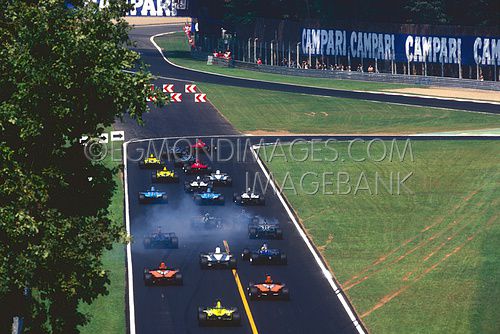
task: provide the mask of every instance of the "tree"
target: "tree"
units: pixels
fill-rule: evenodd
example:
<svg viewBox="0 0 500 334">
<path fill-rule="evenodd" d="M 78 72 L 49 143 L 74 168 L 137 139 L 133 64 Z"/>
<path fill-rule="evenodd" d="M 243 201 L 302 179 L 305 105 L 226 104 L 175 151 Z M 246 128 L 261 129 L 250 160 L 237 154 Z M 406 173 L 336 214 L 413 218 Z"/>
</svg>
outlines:
<svg viewBox="0 0 500 334">
<path fill-rule="evenodd" d="M 139 55 L 130 49 L 129 28 L 123 17 L 129 8 L 125 1 L 110 1 L 109 6 L 100 10 L 91 1 L 37 0 L 0 0 L 0 145 L 0 328 L 9 328 L 13 315 L 24 314 L 29 333 L 76 333 L 78 326 L 86 323 L 86 316 L 78 312 L 79 302 L 91 303 L 99 294 L 105 294 L 108 276 L 101 264 L 102 253 L 123 237 L 123 228 L 109 221 L 107 209 L 112 194 L 116 187 L 112 178 L 113 172 L 102 165 L 87 159 L 78 140 L 82 134 L 96 135 L 126 113 L 140 122 L 143 112 L 147 110 L 146 96 L 152 94 L 148 85 L 152 77 L 140 63 Z M 155 91 L 157 104 L 162 105 L 167 99 Z M 124 73 L 128 69 L 137 69 L 137 74 Z"/>
</svg>

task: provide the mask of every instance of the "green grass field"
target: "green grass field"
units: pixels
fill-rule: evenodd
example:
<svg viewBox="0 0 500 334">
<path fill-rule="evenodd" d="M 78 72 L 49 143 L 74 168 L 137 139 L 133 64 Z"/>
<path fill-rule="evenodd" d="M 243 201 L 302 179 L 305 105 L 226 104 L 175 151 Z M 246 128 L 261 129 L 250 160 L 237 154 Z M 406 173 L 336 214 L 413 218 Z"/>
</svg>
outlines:
<svg viewBox="0 0 500 334">
<path fill-rule="evenodd" d="M 108 287 L 109 294 L 107 295 L 98 297 L 91 305 L 82 304 L 80 309 L 91 317 L 89 324 L 79 329 L 82 334 L 109 333 L 126 333 L 125 306 L 125 253 L 123 244 L 115 244 L 114 248 L 110 251 L 106 252 L 103 258 L 103 267 L 109 272 L 110 283 Z M 123 209 L 124 197 L 123 182 L 120 173 L 117 173 L 114 178 L 117 185 L 117 189 L 112 199 L 109 209 L 111 219 L 115 224 L 124 225 Z M 113 159 L 109 157 L 104 160 L 104 164 L 110 168 L 118 166 L 121 162 L 121 152 L 115 143 L 115 149 Z M 112 161 L 116 159 L 120 161 Z"/>
<path fill-rule="evenodd" d="M 500 128 L 500 116 L 432 108 L 416 107 L 341 98 L 312 96 L 302 94 L 278 92 L 244 88 L 232 87 L 202 83 L 198 85 L 218 110 L 239 130 L 243 132 L 258 131 L 277 131 L 297 133 L 422 133 L 438 131 L 465 130 L 492 128 Z"/>
<path fill-rule="evenodd" d="M 190 54 L 190 47 L 183 32 L 161 36 L 154 39 L 157 43 L 164 51 L 165 56 L 174 63 L 179 65 L 197 70 L 240 77 L 250 79 L 264 80 L 274 82 L 278 82 L 310 86 L 315 86 L 329 88 L 351 90 L 359 90 L 374 91 L 386 89 L 392 89 L 408 87 L 414 87 L 409 85 L 345 80 L 338 80 L 322 78 L 312 78 L 281 75 L 260 72 L 241 69 L 207 65 L 205 60 L 201 60 L 193 59 Z"/>
<path fill-rule="evenodd" d="M 311 153 L 311 146 L 297 145 L 289 152 L 289 146 L 285 147 L 286 158 L 271 155 L 273 148 L 269 147 L 260 153 L 280 185 L 288 172 L 292 176 L 284 185 L 285 193 L 300 217 L 307 231 L 325 257 L 368 328 L 375 333 L 498 333 L 500 322 L 500 204 L 500 146 L 498 141 L 412 141 L 411 146 L 414 159 L 410 159 L 409 149 L 404 159 L 373 161 L 383 156 L 383 145 L 377 143 L 371 146 L 372 159 L 367 158 L 365 162 L 356 162 L 349 158 L 348 151 L 355 160 L 367 156 L 366 144 L 356 143 L 349 151 L 347 143 L 337 143 L 331 146 L 339 152 L 338 162 L 312 161 L 311 157 L 304 162 L 292 162 L 303 157 L 305 147 Z M 379 183 L 379 193 L 375 194 L 376 172 L 388 188 L 391 171 L 395 185 L 392 194 Z M 326 173 L 325 182 L 310 175 L 305 178 L 303 190 L 299 185 L 301 176 L 308 172 Z M 396 189 L 398 171 L 402 178 L 412 172 L 398 196 Z M 333 158 L 336 154 L 324 148 L 314 158 Z M 324 194 L 321 185 L 318 194 L 306 195 L 317 188 L 313 181 L 319 181 L 330 194 Z M 351 192 L 346 182 L 346 175 L 350 175 Z M 396 145 L 403 151 L 404 143 Z M 292 184 L 296 186 L 297 194 L 292 188 Z"/>
</svg>

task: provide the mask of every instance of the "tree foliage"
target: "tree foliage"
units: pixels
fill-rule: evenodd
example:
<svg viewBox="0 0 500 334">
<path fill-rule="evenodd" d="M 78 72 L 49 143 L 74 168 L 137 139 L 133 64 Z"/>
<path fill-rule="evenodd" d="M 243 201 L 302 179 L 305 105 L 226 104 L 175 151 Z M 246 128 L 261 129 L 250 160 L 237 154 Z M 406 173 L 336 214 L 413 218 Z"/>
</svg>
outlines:
<svg viewBox="0 0 500 334">
<path fill-rule="evenodd" d="M 334 21 L 334 20 L 399 23 L 442 24 L 482 26 L 497 26 L 500 21 L 500 2 L 492 0 L 469 1 L 463 0 L 387 0 L 383 1 L 367 0 L 354 0 L 348 1 L 334 0 L 219 0 L 226 4 L 224 14 L 227 23 L 248 23 L 260 17 L 270 18 L 300 20 L 305 19 L 320 19 Z M 213 7 L 217 1 L 207 0 L 199 0 L 202 6 Z M 218 15 L 222 15 L 221 10 Z"/>
<path fill-rule="evenodd" d="M 108 7 L 100 10 L 89 1 L 76 0 L 71 3 L 61 0 L 0 0 L 0 271 L 0 329 L 9 328 L 13 316 L 24 314 L 29 333 L 76 333 L 78 325 L 86 324 L 87 318 L 77 310 L 81 301 L 89 303 L 100 294 L 105 294 L 108 277 L 102 266 L 101 259 L 104 250 L 121 239 L 122 228 L 108 220 L 107 208 L 115 186 L 112 177 L 114 172 L 86 158 L 78 141 L 82 134 L 95 135 L 126 113 L 140 122 L 143 111 L 147 110 L 146 102 L 151 76 L 139 62 L 139 55 L 131 50 L 128 35 L 129 28 L 123 17 L 129 8 L 124 1 L 111 1 Z M 22 294 L 27 287 L 32 292 L 30 299 Z M 124 73 L 128 69 L 138 69 L 137 74 Z M 166 101 L 162 96 L 158 96 L 158 105 Z"/>
</svg>

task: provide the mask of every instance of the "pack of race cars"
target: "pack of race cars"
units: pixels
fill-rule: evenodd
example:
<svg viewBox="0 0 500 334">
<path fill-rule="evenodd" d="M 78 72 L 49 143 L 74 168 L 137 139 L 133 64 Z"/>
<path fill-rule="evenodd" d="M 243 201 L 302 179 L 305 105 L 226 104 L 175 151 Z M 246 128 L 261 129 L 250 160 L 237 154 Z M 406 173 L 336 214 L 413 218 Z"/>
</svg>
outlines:
<svg viewBox="0 0 500 334">
<path fill-rule="evenodd" d="M 184 191 L 191 196 L 196 205 L 225 205 L 225 197 L 218 189 L 222 187 L 231 187 L 233 182 L 231 176 L 219 170 L 212 171 L 212 167 L 200 160 L 200 154 L 213 152 L 218 149 L 198 139 L 194 144 L 184 148 L 174 147 L 168 149 L 158 157 L 152 153 L 139 162 L 139 168 L 151 171 L 151 182 L 157 186 L 152 185 L 145 190 L 138 193 L 139 204 L 164 204 L 168 203 L 167 191 L 157 189 L 164 184 L 178 184 L 180 180 L 180 175 L 184 175 Z M 248 215 L 243 219 L 247 225 L 248 239 L 264 239 L 263 244 L 257 249 L 244 248 L 239 257 L 219 246 L 199 254 L 199 265 L 201 270 L 218 269 L 224 269 L 235 270 L 238 265 L 238 258 L 243 261 L 247 261 L 252 265 L 286 265 L 288 261 L 286 253 L 279 249 L 270 247 L 266 240 L 271 239 L 283 239 L 283 230 L 278 222 L 267 221 L 264 217 Z M 198 308 L 198 322 L 200 326 L 215 325 L 241 325 L 241 316 L 237 307 L 224 307 L 221 301 L 217 300 L 214 306 L 202 306 Z M 265 280 L 256 283 L 250 282 L 246 289 L 249 299 L 254 300 L 266 299 L 289 300 L 290 296 L 289 290 L 284 282 L 275 282 L 270 275 L 266 275 Z M 145 286 L 183 285 L 183 280 L 181 270 L 177 268 L 170 268 L 163 261 L 157 267 L 144 269 L 143 277 Z M 143 238 L 144 249 L 174 249 L 179 247 L 179 241 L 175 233 L 165 233 L 159 228 Z M 191 229 L 218 230 L 224 228 L 225 223 L 222 218 L 206 213 L 191 219 Z M 265 205 L 265 196 L 248 188 L 244 191 L 233 193 L 233 202 L 237 205 L 245 206 L 256 205 Z M 169 170 L 167 163 L 171 163 L 175 167 Z M 180 168 L 179 174 L 174 168 Z"/>
</svg>

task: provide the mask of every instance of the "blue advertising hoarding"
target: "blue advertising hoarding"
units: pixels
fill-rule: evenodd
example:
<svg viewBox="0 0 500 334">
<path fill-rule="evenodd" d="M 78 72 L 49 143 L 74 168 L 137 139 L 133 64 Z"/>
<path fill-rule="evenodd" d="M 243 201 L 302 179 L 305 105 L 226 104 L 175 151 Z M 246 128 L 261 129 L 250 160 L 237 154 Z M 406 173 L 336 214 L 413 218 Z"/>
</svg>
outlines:
<svg viewBox="0 0 500 334">
<path fill-rule="evenodd" d="M 329 29 L 319 29 L 303 28 L 301 35 L 301 49 L 303 54 L 307 55 L 344 56 L 356 58 L 387 60 L 394 60 L 398 62 L 418 62 L 472 65 L 500 65 L 500 37 L 466 36 L 444 36 L 397 34 Z"/>
</svg>

